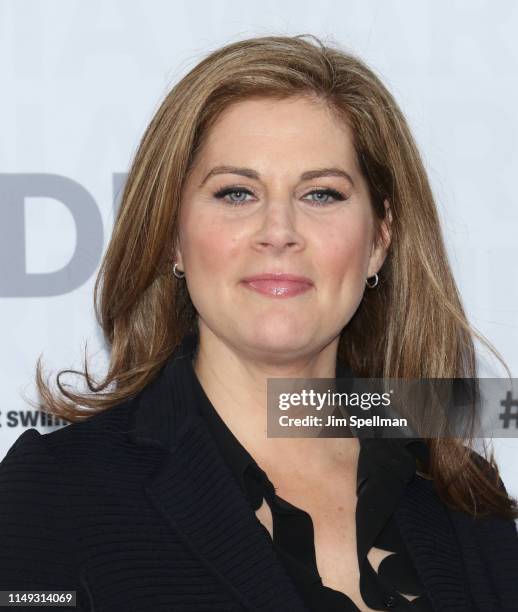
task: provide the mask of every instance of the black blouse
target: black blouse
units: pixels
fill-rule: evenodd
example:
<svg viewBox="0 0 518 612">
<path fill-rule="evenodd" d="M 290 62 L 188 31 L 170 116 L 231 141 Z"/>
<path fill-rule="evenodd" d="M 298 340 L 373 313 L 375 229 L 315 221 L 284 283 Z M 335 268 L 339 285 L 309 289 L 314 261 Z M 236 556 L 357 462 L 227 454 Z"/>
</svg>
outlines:
<svg viewBox="0 0 518 612">
<path fill-rule="evenodd" d="M 360 451 L 357 474 L 357 502 L 356 513 L 357 547 L 360 575 L 360 590 L 364 601 L 371 608 L 378 610 L 394 610 L 433 611 L 431 604 L 426 595 L 392 514 L 410 478 L 416 477 L 416 456 L 426 465 L 429 450 L 420 438 L 360 438 Z M 192 363 L 193 355 L 186 360 L 191 381 L 196 396 L 194 403 L 207 424 L 225 460 L 254 512 L 260 508 L 264 498 L 270 507 L 273 521 L 273 541 L 266 527 L 260 524 L 309 610 L 316 612 L 342 612 L 359 610 L 352 600 L 342 592 L 323 585 L 316 564 L 313 524 L 309 514 L 279 497 L 268 477 L 233 434 L 219 415 L 206 395 L 198 379 Z M 372 545 L 394 553 L 386 556 L 381 562 L 376 573 L 366 556 Z M 337 363 L 337 378 L 352 375 L 349 369 Z M 401 593 L 417 597 L 410 602 Z"/>
</svg>

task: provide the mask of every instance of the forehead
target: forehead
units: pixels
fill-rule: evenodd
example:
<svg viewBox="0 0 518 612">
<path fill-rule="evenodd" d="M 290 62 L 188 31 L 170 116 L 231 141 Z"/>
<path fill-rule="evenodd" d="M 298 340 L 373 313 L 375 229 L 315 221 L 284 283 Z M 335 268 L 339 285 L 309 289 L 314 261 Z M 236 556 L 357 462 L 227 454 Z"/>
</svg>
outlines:
<svg viewBox="0 0 518 612">
<path fill-rule="evenodd" d="M 200 161 L 211 162 L 241 162 L 245 159 L 252 159 L 260 155 L 275 158 L 277 162 L 296 163 L 299 158 L 308 163 L 346 163 L 351 167 L 356 165 L 352 130 L 344 119 L 338 117 L 324 101 L 307 97 L 294 97 L 281 100 L 260 97 L 242 100 L 229 105 L 218 117 L 205 136 L 203 146 L 200 152 Z"/>
</svg>

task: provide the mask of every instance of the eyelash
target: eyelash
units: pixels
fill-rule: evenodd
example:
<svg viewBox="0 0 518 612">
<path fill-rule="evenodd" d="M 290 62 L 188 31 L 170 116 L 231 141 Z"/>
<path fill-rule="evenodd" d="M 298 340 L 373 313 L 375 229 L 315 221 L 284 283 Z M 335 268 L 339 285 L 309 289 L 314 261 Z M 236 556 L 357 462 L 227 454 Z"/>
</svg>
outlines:
<svg viewBox="0 0 518 612">
<path fill-rule="evenodd" d="M 214 198 L 223 199 L 228 195 L 235 192 L 242 193 L 249 195 L 254 195 L 251 191 L 246 188 L 232 187 L 226 187 L 214 193 Z M 335 201 L 342 201 L 347 200 L 344 195 L 336 190 L 328 188 L 323 188 L 319 189 L 315 189 L 307 193 L 306 196 L 311 195 L 315 193 L 324 194 L 332 196 Z M 248 200 L 238 201 L 229 201 L 225 201 L 232 206 L 241 206 L 248 203 Z M 334 203 L 332 202 L 319 203 L 318 201 L 313 201 L 315 206 L 320 207 Z"/>
</svg>

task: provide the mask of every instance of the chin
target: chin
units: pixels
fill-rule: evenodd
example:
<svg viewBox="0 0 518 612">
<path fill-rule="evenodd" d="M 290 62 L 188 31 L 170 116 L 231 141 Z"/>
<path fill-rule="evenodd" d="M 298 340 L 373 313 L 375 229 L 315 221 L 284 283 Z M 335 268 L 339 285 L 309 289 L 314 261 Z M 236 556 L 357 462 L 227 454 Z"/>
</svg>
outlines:
<svg viewBox="0 0 518 612">
<path fill-rule="evenodd" d="M 250 327 L 247 335 L 247 344 L 252 348 L 260 352 L 264 352 L 282 354 L 288 352 L 299 352 L 308 346 L 308 341 L 311 334 L 307 333 L 307 329 L 300 325 L 295 325 L 292 323 L 285 325 L 261 325 Z M 251 334 L 249 330 L 254 330 Z"/>
</svg>

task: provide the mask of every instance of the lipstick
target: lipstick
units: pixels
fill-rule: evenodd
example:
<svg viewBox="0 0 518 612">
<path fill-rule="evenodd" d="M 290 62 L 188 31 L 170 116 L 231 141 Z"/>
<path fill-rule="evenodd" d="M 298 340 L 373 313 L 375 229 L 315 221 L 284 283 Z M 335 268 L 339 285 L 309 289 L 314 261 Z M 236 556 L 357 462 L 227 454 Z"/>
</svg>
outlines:
<svg viewBox="0 0 518 612">
<path fill-rule="evenodd" d="M 313 282 L 307 277 L 283 273 L 264 273 L 245 278 L 242 282 L 245 287 L 262 294 L 270 297 L 283 298 L 292 297 L 304 293 L 313 287 Z"/>
</svg>

